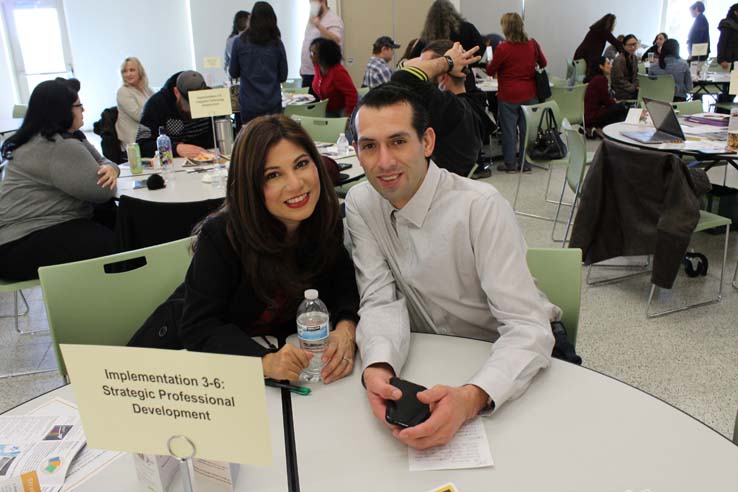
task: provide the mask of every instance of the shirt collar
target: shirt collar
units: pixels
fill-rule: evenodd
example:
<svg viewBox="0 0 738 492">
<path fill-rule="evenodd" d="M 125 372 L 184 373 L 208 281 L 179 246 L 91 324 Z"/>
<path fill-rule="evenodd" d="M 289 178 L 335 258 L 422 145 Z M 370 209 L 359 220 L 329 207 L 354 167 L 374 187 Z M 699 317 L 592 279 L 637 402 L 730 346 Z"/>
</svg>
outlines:
<svg viewBox="0 0 738 492">
<path fill-rule="evenodd" d="M 441 174 L 440 169 L 430 160 L 426 174 L 419 188 L 413 196 L 403 208 L 397 211 L 395 215 L 403 218 L 419 228 L 422 227 L 424 221 L 429 211 L 438 186 Z"/>
</svg>

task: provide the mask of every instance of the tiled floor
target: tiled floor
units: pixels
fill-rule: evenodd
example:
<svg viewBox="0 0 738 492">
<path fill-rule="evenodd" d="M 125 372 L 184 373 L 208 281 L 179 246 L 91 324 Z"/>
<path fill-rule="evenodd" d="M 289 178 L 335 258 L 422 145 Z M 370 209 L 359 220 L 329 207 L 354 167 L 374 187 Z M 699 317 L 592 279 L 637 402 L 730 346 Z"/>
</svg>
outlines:
<svg viewBox="0 0 738 492">
<path fill-rule="evenodd" d="M 618 283 L 595 287 L 583 285 L 578 348 L 586 366 L 625 381 L 676 406 L 727 436 L 731 436 L 738 405 L 738 291 L 729 286 L 738 258 L 738 233 L 730 234 L 730 243 L 722 303 L 646 321 L 645 309 L 650 280 L 646 274 Z M 0 373 L 52 367 L 55 362 L 48 335 L 16 336 L 11 320 L 3 318 L 0 322 Z M 722 253 L 722 237 L 700 233 L 694 238 L 692 246 L 710 257 L 710 270 L 706 279 L 689 279 L 681 273 L 674 289 L 659 296 L 659 302 L 671 305 L 711 293 L 717 287 Z M 0 380 L 0 412 L 64 383 L 58 375 L 53 373 Z M 556 208 L 541 201 L 548 173 L 537 168 L 532 174 L 523 176 L 520 204 L 522 210 L 553 214 Z M 551 222 L 523 217 L 518 218 L 530 247 L 557 247 L 550 239 Z M 46 322 L 40 288 L 29 291 L 31 314 L 20 323 L 23 329 L 45 328 Z M 486 181 L 495 186 L 509 199 L 513 198 L 518 176 L 495 172 Z M 4 314 L 12 310 L 12 295 L 0 295 L 0 312 Z M 559 193 L 564 171 L 557 169 L 554 173 L 551 195 Z M 727 183 L 738 188 L 738 172 L 730 168 Z M 716 169 L 711 172 L 713 182 L 723 182 L 723 169 Z M 589 141 L 591 150 L 597 144 Z"/>
</svg>

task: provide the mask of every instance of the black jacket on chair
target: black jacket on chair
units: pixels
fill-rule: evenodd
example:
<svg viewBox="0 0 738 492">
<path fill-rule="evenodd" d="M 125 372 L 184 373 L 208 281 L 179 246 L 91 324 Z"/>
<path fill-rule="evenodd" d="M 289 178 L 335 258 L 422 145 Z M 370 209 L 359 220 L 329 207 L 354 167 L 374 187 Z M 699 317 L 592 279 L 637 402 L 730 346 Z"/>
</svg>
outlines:
<svg viewBox="0 0 738 492">
<path fill-rule="evenodd" d="M 587 265 L 620 256 L 654 255 L 652 282 L 661 288 L 671 288 L 675 279 L 694 230 L 699 220 L 699 196 L 711 188 L 704 170 L 688 169 L 681 159 L 672 154 L 635 148 L 605 140 L 598 149 L 582 187 L 581 200 L 573 228 L 570 247 L 582 249 L 584 261 Z"/>
</svg>

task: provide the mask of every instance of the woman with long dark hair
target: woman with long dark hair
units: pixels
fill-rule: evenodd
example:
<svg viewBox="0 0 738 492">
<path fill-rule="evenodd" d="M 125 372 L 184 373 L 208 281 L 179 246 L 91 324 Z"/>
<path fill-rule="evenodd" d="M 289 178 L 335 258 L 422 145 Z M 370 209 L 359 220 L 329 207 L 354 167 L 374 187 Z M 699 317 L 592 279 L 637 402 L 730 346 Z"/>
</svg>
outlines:
<svg viewBox="0 0 738 492">
<path fill-rule="evenodd" d="M 689 66 L 685 60 L 680 58 L 680 47 L 678 41 L 674 39 L 668 39 L 662 46 L 658 63 L 654 63 L 649 69 L 649 75 L 661 75 L 670 74 L 674 78 L 675 88 L 674 101 L 685 101 L 688 93 L 692 91 L 693 85 Z"/>
<path fill-rule="evenodd" d="M 665 41 L 669 39 L 668 33 L 662 32 L 656 35 L 653 41 L 652 46 L 645 51 L 641 57 L 641 61 L 648 61 L 649 54 L 653 54 L 655 59 L 658 59 L 660 55 L 661 49 Z"/>
<path fill-rule="evenodd" d="M 233 45 L 237 37 L 248 28 L 250 13 L 246 11 L 236 11 L 234 17 L 232 30 L 227 39 L 225 47 L 224 64 L 224 68 L 227 74 L 229 69 Z"/>
<path fill-rule="evenodd" d="M 638 40 L 634 34 L 629 34 L 623 37 L 624 52 L 617 55 L 612 64 L 612 70 L 610 76 L 611 84 L 615 99 L 619 100 L 636 99 L 639 87 L 638 82 L 638 60 L 635 54 L 638 44 Z"/>
<path fill-rule="evenodd" d="M 311 57 L 315 56 L 317 60 L 315 67 L 315 74 L 312 84 L 313 93 L 321 100 L 330 99 L 326 108 L 326 116 L 333 117 L 350 116 L 358 100 L 358 93 L 350 76 L 341 63 L 342 57 L 340 46 L 332 40 L 325 38 L 317 38 L 310 44 Z"/>
<path fill-rule="evenodd" d="M 590 76 L 596 71 L 599 59 L 601 56 L 605 47 L 608 42 L 617 49 L 620 53 L 624 51 L 623 44 L 612 34 L 616 23 L 616 17 L 613 13 L 608 13 L 591 25 L 588 32 L 583 40 L 574 53 L 573 60 L 584 59 L 587 64 L 587 75 Z"/>
<path fill-rule="evenodd" d="M 232 78 L 240 77 L 239 101 L 241 122 L 245 124 L 257 116 L 282 112 L 281 83 L 286 80 L 288 73 L 287 59 L 285 49 L 277 23 L 277 18 L 271 5 L 267 2 L 259 1 L 253 6 L 248 29 L 239 36 L 234 43 L 229 71 Z"/>
<path fill-rule="evenodd" d="M 235 143 L 224 205 L 199 227 L 194 256 L 185 280 L 185 305 L 179 334 L 182 344 L 189 350 L 261 357 L 265 377 L 296 380 L 309 361 L 310 353 L 288 344 L 278 351 L 268 350 L 251 338 L 270 335 L 282 339 L 296 332 L 296 311 L 306 289 L 315 288 L 331 313 L 331 324 L 335 329 L 330 333 L 329 346 L 323 356 L 322 378 L 328 383 L 351 373 L 354 359 L 356 322 L 359 299 L 352 260 L 343 245 L 343 232 L 336 194 L 313 141 L 299 124 L 281 114 L 256 118 L 243 129 Z"/>
<path fill-rule="evenodd" d="M 475 46 L 479 46 L 479 50 L 476 54 L 481 56 L 484 52 L 485 46 L 485 40 L 474 25 L 463 18 L 454 5 L 448 0 L 435 0 L 428 10 L 422 31 L 408 58 L 414 58 L 420 56 L 427 44 L 433 41 L 447 39 L 456 42 L 460 42 L 464 50 L 470 50 Z"/>
<path fill-rule="evenodd" d="M 83 124 L 83 107 L 77 95 L 81 85 L 76 79 L 43 81 L 34 88 L 30 98 L 26 115 L 20 129 L 2 145 L 2 160 L 7 160 L 4 179 L 0 185 L 0 277 L 12 280 L 25 280 L 37 278 L 38 267 L 108 255 L 114 251 L 112 229 L 95 220 L 93 204 L 105 203 L 115 196 L 119 171 L 117 166 L 100 155 L 79 130 Z"/>
<path fill-rule="evenodd" d="M 731 64 L 738 59 L 738 3 L 731 5 L 728 11 L 725 18 L 721 20 L 717 27 L 720 33 L 717 49 L 717 60 L 725 70 L 731 69 Z"/>
<path fill-rule="evenodd" d="M 618 103 L 611 97 L 608 85 L 608 76 L 610 75 L 611 65 L 610 60 L 603 56 L 598 61 L 596 67 L 591 75 L 584 81 L 588 83 L 585 93 L 585 125 L 588 132 L 588 137 L 592 137 L 596 134 L 602 137 L 602 133 L 601 129 L 605 126 L 612 123 L 624 121 L 627 115 L 628 108 L 622 103 Z"/>
</svg>

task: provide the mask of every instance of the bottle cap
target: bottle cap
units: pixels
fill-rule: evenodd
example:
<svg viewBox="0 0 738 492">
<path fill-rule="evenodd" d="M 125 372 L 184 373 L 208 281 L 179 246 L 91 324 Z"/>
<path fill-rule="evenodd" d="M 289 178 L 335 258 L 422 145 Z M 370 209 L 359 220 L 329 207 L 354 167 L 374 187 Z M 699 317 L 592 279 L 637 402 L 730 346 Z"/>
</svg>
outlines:
<svg viewBox="0 0 738 492">
<path fill-rule="evenodd" d="M 161 135 L 166 135 L 166 128 L 163 126 L 159 126 L 158 131 L 160 136 Z"/>
<path fill-rule="evenodd" d="M 312 289 L 308 289 L 304 291 L 304 295 L 306 299 L 310 300 L 314 300 L 318 298 L 319 295 L 318 290 Z"/>
</svg>

